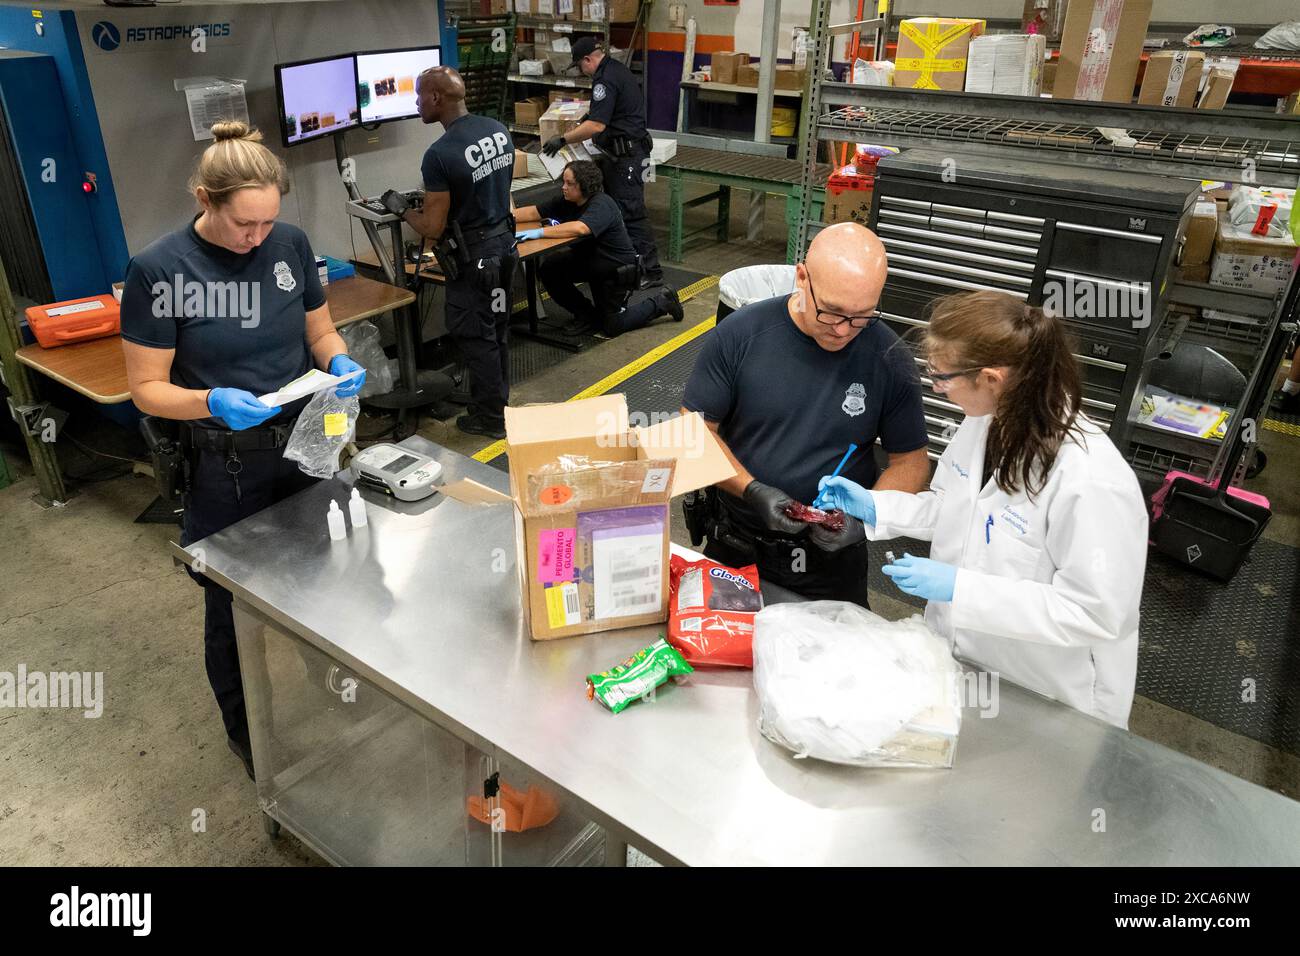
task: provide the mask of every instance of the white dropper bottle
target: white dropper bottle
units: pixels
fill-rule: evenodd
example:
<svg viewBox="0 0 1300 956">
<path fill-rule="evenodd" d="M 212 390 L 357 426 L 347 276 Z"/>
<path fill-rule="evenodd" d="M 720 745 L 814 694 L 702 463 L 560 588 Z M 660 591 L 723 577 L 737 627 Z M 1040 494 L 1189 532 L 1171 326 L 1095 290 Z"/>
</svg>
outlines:
<svg viewBox="0 0 1300 956">
<path fill-rule="evenodd" d="M 349 501 L 349 515 L 353 529 L 366 526 L 368 522 L 367 514 L 364 501 L 361 497 L 358 489 L 353 487 Z"/>
<path fill-rule="evenodd" d="M 327 521 L 330 538 L 335 541 L 342 540 L 346 537 L 346 532 L 344 516 L 336 500 L 331 499 L 329 511 L 327 515 Z"/>
</svg>

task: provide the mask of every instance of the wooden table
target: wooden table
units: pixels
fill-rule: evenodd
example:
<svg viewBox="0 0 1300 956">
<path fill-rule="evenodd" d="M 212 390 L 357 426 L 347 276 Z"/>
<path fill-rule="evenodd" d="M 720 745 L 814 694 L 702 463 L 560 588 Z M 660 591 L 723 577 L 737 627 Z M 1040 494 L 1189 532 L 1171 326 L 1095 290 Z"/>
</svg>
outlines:
<svg viewBox="0 0 1300 956">
<path fill-rule="evenodd" d="M 131 400 L 121 336 L 113 336 L 50 349 L 34 344 L 20 347 L 15 354 L 19 362 L 101 404 L 118 404 Z M 325 289 L 335 327 L 340 327 L 400 308 L 413 302 L 415 297 L 411 291 L 359 276 L 354 276 L 329 283 Z"/>
<path fill-rule="evenodd" d="M 578 241 L 577 237 L 561 238 L 544 238 L 519 242 L 516 247 L 524 270 L 528 326 L 526 334 L 528 338 L 546 343 L 568 351 L 579 351 L 580 345 L 544 335 L 539 329 L 539 305 L 537 266 L 541 256 L 556 248 L 566 246 Z M 430 258 L 419 266 L 418 277 L 416 264 L 411 262 L 404 263 L 406 275 L 439 285 L 445 284 L 447 280 L 434 259 Z M 352 262 L 356 264 L 379 268 L 378 260 L 372 251 L 361 252 Z M 520 223 L 518 228 L 522 229 L 533 225 Z"/>
<path fill-rule="evenodd" d="M 64 385 L 100 404 L 108 405 L 125 403 L 131 400 L 121 335 L 112 336 L 50 349 L 33 344 L 14 349 L 14 356 L 19 363 Z M 339 327 L 407 306 L 416 300 L 411 291 L 355 275 L 329 284 L 325 288 L 334 324 Z M 28 445 L 40 488 L 38 500 L 46 504 L 61 504 L 67 497 L 53 443 L 29 440 Z M 2 291 L 7 299 L 7 285 Z M 10 333 L 17 336 L 15 327 Z"/>
</svg>

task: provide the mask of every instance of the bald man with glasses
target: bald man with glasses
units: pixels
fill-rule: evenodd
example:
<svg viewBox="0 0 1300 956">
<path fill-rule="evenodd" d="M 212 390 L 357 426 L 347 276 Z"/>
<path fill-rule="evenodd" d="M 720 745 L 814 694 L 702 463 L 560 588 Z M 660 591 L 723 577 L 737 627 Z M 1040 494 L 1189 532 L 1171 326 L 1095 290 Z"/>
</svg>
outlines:
<svg viewBox="0 0 1300 956">
<path fill-rule="evenodd" d="M 859 224 L 845 223 L 826 228 L 812 241 L 805 261 L 797 265 L 794 293 L 754 303 L 733 313 L 710 334 L 686 386 L 683 411 L 699 411 L 735 466 L 738 474 L 688 504 L 688 523 L 708 537 L 705 555 L 733 567 L 757 563 L 761 577 L 809 598 L 851 601 L 867 608 L 867 543 L 862 523 L 851 516 L 840 533 L 789 519 L 784 508 L 793 501 L 811 504 L 817 496 L 819 478 L 833 471 L 851 443 L 859 447 L 840 473 L 868 488 L 918 492 L 930 478 L 926 428 L 913 354 L 879 318 L 877 307 L 886 276 L 886 252 L 876 235 Z M 878 473 L 872 446 L 879 438 L 889 464 Z"/>
</svg>

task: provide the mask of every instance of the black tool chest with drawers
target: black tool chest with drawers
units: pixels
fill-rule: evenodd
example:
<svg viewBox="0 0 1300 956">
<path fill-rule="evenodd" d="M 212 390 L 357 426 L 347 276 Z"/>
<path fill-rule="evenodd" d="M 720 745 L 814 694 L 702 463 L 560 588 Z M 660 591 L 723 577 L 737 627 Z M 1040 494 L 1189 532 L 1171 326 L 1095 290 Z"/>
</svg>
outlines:
<svg viewBox="0 0 1300 956">
<path fill-rule="evenodd" d="M 1167 303 L 1167 275 L 1199 189 L 1196 183 L 1118 172 L 976 156 L 962 157 L 918 148 L 879 162 L 870 221 L 888 251 L 889 270 L 879 308 L 886 323 L 913 343 L 927 322 L 928 306 L 938 296 L 969 290 L 997 289 L 1062 316 L 1077 342 L 1084 382 L 1084 412 L 1106 430 L 1126 457 L 1147 368 L 1159 350 Z M 960 408 L 932 390 L 922 369 L 921 377 L 932 459 L 942 453 L 953 425 L 963 418 Z"/>
</svg>

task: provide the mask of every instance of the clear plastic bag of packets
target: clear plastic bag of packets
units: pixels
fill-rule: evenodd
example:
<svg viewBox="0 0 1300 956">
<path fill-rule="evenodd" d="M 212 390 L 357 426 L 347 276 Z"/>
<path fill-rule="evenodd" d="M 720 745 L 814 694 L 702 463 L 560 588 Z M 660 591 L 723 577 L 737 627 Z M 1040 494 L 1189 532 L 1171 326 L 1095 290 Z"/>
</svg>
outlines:
<svg viewBox="0 0 1300 956">
<path fill-rule="evenodd" d="M 754 683 L 760 704 L 759 727 L 765 737 L 801 757 L 863 767 L 951 768 L 961 725 L 961 668 L 952 657 L 947 642 L 931 631 L 920 616 L 892 622 L 856 605 L 837 600 L 771 605 L 756 615 L 753 645 Z"/>
<path fill-rule="evenodd" d="M 328 388 L 315 394 L 300 414 L 285 449 L 284 457 L 298 462 L 300 470 L 311 476 L 324 479 L 331 478 L 339 469 L 340 456 L 346 445 L 353 439 L 361 401 L 355 396 L 343 398 L 337 396 L 334 388 Z"/>
<path fill-rule="evenodd" d="M 595 460 L 586 456 L 562 455 L 553 463 L 536 468 L 527 475 L 528 513 L 534 515 L 591 508 L 620 507 L 663 501 L 671 488 L 676 463 L 673 459 L 655 460 L 636 460 L 617 462 Z"/>
</svg>

